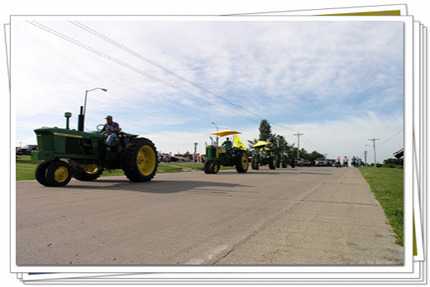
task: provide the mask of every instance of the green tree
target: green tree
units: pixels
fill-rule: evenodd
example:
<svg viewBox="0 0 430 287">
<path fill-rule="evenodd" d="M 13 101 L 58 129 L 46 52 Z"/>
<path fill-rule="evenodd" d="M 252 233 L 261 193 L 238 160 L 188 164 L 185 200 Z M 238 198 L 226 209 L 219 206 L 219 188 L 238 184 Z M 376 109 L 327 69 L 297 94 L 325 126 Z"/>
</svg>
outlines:
<svg viewBox="0 0 430 287">
<path fill-rule="evenodd" d="M 257 139 L 252 140 L 248 140 L 249 146 L 251 150 L 253 148 L 251 147 L 259 141 L 270 141 L 271 137 L 273 136 L 271 131 L 271 127 L 268 121 L 264 119 L 262 119 L 259 128 L 259 138 Z"/>
<path fill-rule="evenodd" d="M 271 129 L 271 126 L 267 120 L 263 119 L 260 124 L 259 131 L 260 132 L 259 137 L 259 141 L 270 141 L 270 140 L 273 136 Z"/>
<path fill-rule="evenodd" d="M 252 146 L 259 141 L 267 141 L 271 142 L 270 146 L 269 146 L 272 151 L 277 154 L 280 154 L 285 151 L 290 154 L 293 147 L 293 145 L 289 145 L 284 136 L 282 135 L 277 135 L 272 133 L 271 126 L 269 122 L 267 120 L 263 119 L 260 124 L 259 129 L 259 138 L 257 139 L 252 140 L 248 140 L 250 150 L 253 150 Z"/>
<path fill-rule="evenodd" d="M 390 167 L 403 166 L 403 158 L 398 159 L 394 158 L 388 158 L 390 159 L 386 159 L 383 161 L 384 165 Z"/>
<path fill-rule="evenodd" d="M 271 146 L 272 151 L 278 154 L 280 154 L 285 151 L 285 152 L 290 153 L 292 147 L 293 146 L 289 145 L 284 136 L 273 134 L 269 141 L 272 143 Z"/>
<path fill-rule="evenodd" d="M 307 155 L 305 159 L 309 160 L 312 163 L 310 164 L 314 164 L 315 160 L 318 158 L 324 158 L 326 157 L 322 154 L 316 151 L 314 151 L 308 154 Z"/>
</svg>

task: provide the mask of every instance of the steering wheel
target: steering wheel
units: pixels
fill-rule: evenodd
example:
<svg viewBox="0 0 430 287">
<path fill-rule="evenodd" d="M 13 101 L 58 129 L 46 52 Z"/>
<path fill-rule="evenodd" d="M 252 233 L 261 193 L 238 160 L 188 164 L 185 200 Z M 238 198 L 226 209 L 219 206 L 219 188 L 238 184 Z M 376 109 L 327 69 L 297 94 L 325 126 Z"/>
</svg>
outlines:
<svg viewBox="0 0 430 287">
<path fill-rule="evenodd" d="M 104 124 L 100 124 L 96 126 L 97 131 L 102 132 L 103 128 L 104 128 Z"/>
</svg>

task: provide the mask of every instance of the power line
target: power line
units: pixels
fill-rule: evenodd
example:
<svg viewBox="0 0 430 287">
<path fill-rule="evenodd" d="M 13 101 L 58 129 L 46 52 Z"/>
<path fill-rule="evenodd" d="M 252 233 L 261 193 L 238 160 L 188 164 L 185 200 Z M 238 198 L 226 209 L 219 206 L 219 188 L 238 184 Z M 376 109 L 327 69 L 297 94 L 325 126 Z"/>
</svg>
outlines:
<svg viewBox="0 0 430 287">
<path fill-rule="evenodd" d="M 194 97 L 211 105 L 213 105 L 224 110 L 251 121 L 256 122 L 249 118 L 220 106 L 194 94 L 189 91 L 156 77 L 137 68 L 120 60 L 106 54 L 100 51 L 82 43 L 74 39 L 55 30 L 35 21 L 26 21 L 29 23 L 41 29 L 89 51 L 125 67 L 133 71 L 160 83 L 177 90 L 182 93 Z M 218 98 L 223 100 L 231 105 L 257 117 L 261 120 L 263 117 L 240 106 L 194 83 L 159 64 L 137 53 L 113 40 L 101 34 L 79 22 L 73 20 L 71 23 L 85 30 L 90 33 L 95 35 L 131 54 L 161 69 L 166 72 L 179 78 L 180 79 L 189 83 L 195 87 Z M 273 121 L 268 121 L 272 124 L 287 130 L 294 131 L 286 127 Z M 318 149 L 320 149 L 313 145 Z"/>
<path fill-rule="evenodd" d="M 323 154 L 327 154 L 326 152 L 319 148 L 314 144 L 313 143 L 308 137 L 304 136 L 304 139 L 309 142 L 313 147 L 314 145 L 314 149 L 315 147 L 317 151 L 318 150 L 322 152 Z"/>
<path fill-rule="evenodd" d="M 213 103 L 186 90 L 156 77 L 124 62 L 97 50 L 74 39 L 63 34 L 35 21 L 26 21 L 29 23 L 43 30 L 61 38 L 69 42 L 87 50 L 96 54 L 104 58 L 114 62 L 127 68 L 142 75 L 160 83 L 177 90 L 187 95 L 194 97 L 211 105 L 217 106 L 217 107 L 234 114 L 237 115 L 237 114 L 217 104 Z"/>
<path fill-rule="evenodd" d="M 134 51 L 100 33 L 81 23 L 77 21 L 71 21 L 69 22 L 88 32 L 116 46 L 132 55 L 137 57 L 143 60 L 152 65 L 157 67 L 165 72 L 178 78 L 209 94 L 210 94 L 238 108 L 262 119 L 262 117 L 234 103 L 218 95 L 195 83 L 178 74 L 167 68 Z"/>
<path fill-rule="evenodd" d="M 130 49 L 114 40 L 77 21 L 69 21 L 74 25 L 108 42 L 138 58 L 162 70 L 167 73 L 176 77 L 209 94 L 224 101 L 229 104 L 259 118 L 261 120 L 265 118 L 230 101 L 223 97 L 218 95 L 199 85 L 178 74 L 158 63 Z M 293 130 L 285 127 L 272 121 L 269 122 L 280 127 L 288 130 L 293 131 Z"/>
<path fill-rule="evenodd" d="M 402 129 L 392 136 L 383 142 L 379 144 L 381 145 L 384 144 L 392 139 L 402 132 L 403 132 L 403 127 Z"/>
</svg>

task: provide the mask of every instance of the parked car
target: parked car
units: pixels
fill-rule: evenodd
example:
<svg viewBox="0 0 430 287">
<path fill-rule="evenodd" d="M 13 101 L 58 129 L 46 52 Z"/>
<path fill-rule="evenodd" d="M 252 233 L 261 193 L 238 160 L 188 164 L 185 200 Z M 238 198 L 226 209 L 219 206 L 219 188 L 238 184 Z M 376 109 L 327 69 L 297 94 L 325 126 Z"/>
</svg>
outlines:
<svg viewBox="0 0 430 287">
<path fill-rule="evenodd" d="M 304 159 L 303 162 L 304 166 L 311 166 L 311 161 L 310 161 L 306 159 Z"/>
<path fill-rule="evenodd" d="M 304 166 L 304 160 L 300 158 L 294 158 L 294 161 L 296 166 L 300 166 L 300 167 Z"/>
<path fill-rule="evenodd" d="M 315 166 L 331 166 L 331 161 L 327 159 L 323 158 L 319 158 L 315 160 Z"/>
<path fill-rule="evenodd" d="M 31 155 L 31 151 L 37 151 L 38 149 L 37 145 L 27 145 L 25 146 L 17 149 L 16 152 L 17 155 Z"/>
</svg>

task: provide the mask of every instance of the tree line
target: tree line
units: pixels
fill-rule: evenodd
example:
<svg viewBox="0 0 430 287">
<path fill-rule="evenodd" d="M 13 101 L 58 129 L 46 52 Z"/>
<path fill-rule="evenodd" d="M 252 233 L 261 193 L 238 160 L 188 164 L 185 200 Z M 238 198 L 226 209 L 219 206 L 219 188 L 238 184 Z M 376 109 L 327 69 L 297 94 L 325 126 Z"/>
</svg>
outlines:
<svg viewBox="0 0 430 287">
<path fill-rule="evenodd" d="M 263 119 L 260 124 L 259 129 L 259 138 L 252 140 L 248 140 L 250 150 L 256 150 L 252 146 L 260 141 L 267 141 L 272 143 L 268 146 L 274 153 L 279 155 L 285 152 L 291 157 L 297 157 L 297 148 L 294 143 L 289 144 L 283 135 L 278 135 L 273 133 L 270 124 L 267 120 Z M 299 151 L 299 157 L 309 161 L 313 164 L 317 158 L 325 158 L 324 155 L 316 151 L 308 152 L 302 147 Z"/>
</svg>

